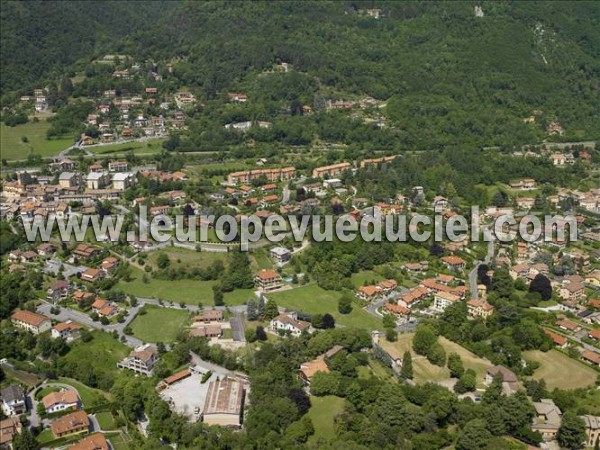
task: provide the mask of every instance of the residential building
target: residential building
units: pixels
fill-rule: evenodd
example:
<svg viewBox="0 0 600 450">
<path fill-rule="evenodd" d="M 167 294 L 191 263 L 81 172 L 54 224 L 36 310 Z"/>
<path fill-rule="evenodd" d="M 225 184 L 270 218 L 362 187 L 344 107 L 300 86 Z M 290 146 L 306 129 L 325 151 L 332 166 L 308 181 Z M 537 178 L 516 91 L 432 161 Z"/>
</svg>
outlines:
<svg viewBox="0 0 600 450">
<path fill-rule="evenodd" d="M 86 180 L 86 184 L 88 189 L 95 190 L 102 189 L 110 183 L 110 178 L 103 170 L 98 172 L 91 172 L 87 174 Z"/>
<path fill-rule="evenodd" d="M 197 322 L 193 323 L 190 329 L 190 335 L 193 337 L 200 337 L 217 338 L 221 337 L 223 333 L 222 328 L 220 323 L 204 324 Z"/>
<path fill-rule="evenodd" d="M 466 262 L 461 258 L 457 256 L 451 255 L 449 256 L 445 256 L 441 258 L 441 261 L 452 271 L 456 271 L 464 269 L 466 265 Z"/>
<path fill-rule="evenodd" d="M 483 382 L 487 385 L 491 384 L 495 376 L 499 374 L 502 377 L 503 391 L 505 394 L 510 395 L 516 392 L 520 388 L 520 384 L 515 374 L 511 371 L 505 367 L 501 365 L 496 365 L 486 370 L 486 374 Z"/>
<path fill-rule="evenodd" d="M 118 313 L 119 309 L 116 304 L 106 299 L 98 298 L 91 304 L 92 311 L 101 316 L 107 317 L 111 317 Z"/>
<path fill-rule="evenodd" d="M 241 183 L 250 183 L 250 182 L 264 177 L 268 181 L 274 182 L 275 181 L 287 181 L 296 177 L 296 169 L 293 167 L 285 167 L 283 168 L 259 169 L 242 171 L 230 173 L 227 180 L 228 184 L 233 185 Z"/>
<path fill-rule="evenodd" d="M 311 327 L 309 322 L 298 320 L 297 313 L 289 313 L 281 314 L 274 318 L 270 323 L 270 330 L 277 333 L 289 333 L 291 336 L 296 337 L 300 336 L 303 331 L 311 332 Z"/>
<path fill-rule="evenodd" d="M 271 257 L 276 261 L 281 264 L 282 264 L 290 260 L 292 255 L 290 251 L 286 248 L 282 247 L 276 247 L 272 249 L 271 248 L 270 253 Z"/>
<path fill-rule="evenodd" d="M 344 162 L 340 163 L 326 166 L 318 167 L 313 170 L 312 175 L 313 178 L 318 178 L 333 177 L 341 175 L 345 171 L 350 170 L 352 166 L 349 162 Z"/>
<path fill-rule="evenodd" d="M 255 283 L 261 290 L 266 291 L 276 289 L 281 287 L 283 282 L 282 278 L 276 271 L 268 269 L 263 269 L 257 273 L 255 277 Z"/>
<path fill-rule="evenodd" d="M 150 344 L 146 344 L 137 348 L 129 354 L 129 356 L 125 358 L 117 364 L 118 368 L 131 370 L 137 373 L 149 376 L 152 374 L 153 368 L 158 359 L 158 352 L 156 347 Z"/>
<path fill-rule="evenodd" d="M 101 279 L 105 277 L 105 272 L 99 269 L 92 268 L 88 268 L 83 272 L 81 274 L 81 280 L 84 281 L 92 283 Z"/>
<path fill-rule="evenodd" d="M 51 335 L 53 339 L 62 338 L 67 341 L 71 341 L 75 339 L 79 336 L 82 326 L 76 323 L 69 320 L 69 321 L 59 323 L 52 328 Z"/>
<path fill-rule="evenodd" d="M 586 350 L 581 353 L 581 358 L 585 361 L 595 366 L 596 366 L 600 367 L 600 353 L 590 350 Z"/>
<path fill-rule="evenodd" d="M 68 389 L 70 390 L 64 390 L 57 392 L 52 392 L 42 398 L 42 402 L 47 413 L 49 414 L 67 410 L 78 410 L 81 406 L 81 402 L 76 391 Z"/>
<path fill-rule="evenodd" d="M 568 345 L 568 339 L 565 337 L 559 334 L 549 330 L 544 330 L 545 334 L 551 338 L 555 346 L 556 346 L 562 349 L 566 348 Z"/>
<path fill-rule="evenodd" d="M 90 427 L 90 421 L 86 412 L 84 411 L 77 411 L 61 417 L 52 422 L 51 427 L 52 432 L 55 439 L 76 434 L 80 434 L 88 432 Z"/>
<path fill-rule="evenodd" d="M 473 300 L 468 300 L 467 304 L 468 312 L 469 316 L 476 318 L 481 318 L 486 319 L 492 315 L 494 311 L 494 307 L 485 301 L 481 300 Z"/>
<path fill-rule="evenodd" d="M 223 314 L 221 310 L 205 310 L 198 315 L 193 318 L 193 321 L 196 322 L 208 323 L 217 321 L 218 322 L 223 321 Z"/>
<path fill-rule="evenodd" d="M 47 291 L 47 299 L 54 302 L 67 298 L 70 294 L 72 289 L 71 283 L 67 280 L 57 280 Z"/>
<path fill-rule="evenodd" d="M 0 395 L 2 403 L 2 410 L 6 416 L 10 416 L 24 414 L 27 410 L 25 396 L 22 388 L 17 385 L 10 385 L 0 391 Z"/>
<path fill-rule="evenodd" d="M 424 299 L 429 296 L 429 292 L 427 288 L 423 287 L 418 287 L 412 289 L 397 297 L 397 304 L 410 309 L 416 305 L 416 304 Z"/>
<path fill-rule="evenodd" d="M 540 433 L 544 441 L 549 441 L 554 440 L 561 424 L 562 416 L 562 412 L 551 399 L 542 399 L 538 402 L 532 402 L 537 415 L 533 418 L 532 431 Z"/>
<path fill-rule="evenodd" d="M 72 253 L 76 256 L 84 258 L 92 258 L 96 256 L 100 253 L 100 249 L 89 245 L 87 244 L 78 244 Z"/>
<path fill-rule="evenodd" d="M 397 319 L 403 323 L 408 322 L 410 319 L 411 314 L 411 310 L 403 305 L 387 302 L 384 304 L 384 308 L 387 313 L 394 315 Z"/>
<path fill-rule="evenodd" d="M 584 420 L 586 431 L 586 436 L 587 438 L 585 443 L 586 447 L 592 447 L 599 441 L 600 437 L 600 416 L 585 415 L 580 417 Z"/>
<path fill-rule="evenodd" d="M 581 326 L 576 323 L 571 321 L 567 319 L 563 319 L 556 322 L 556 326 L 563 330 L 571 332 L 577 332 L 581 330 Z"/>
<path fill-rule="evenodd" d="M 448 292 L 441 291 L 434 294 L 434 300 L 432 308 L 440 311 L 444 311 L 447 307 L 460 301 L 460 297 Z"/>
<path fill-rule="evenodd" d="M 0 448 L 12 448 L 12 442 L 15 436 L 21 433 L 22 429 L 21 420 L 17 417 L 7 417 L 9 418 L 0 421 Z"/>
<path fill-rule="evenodd" d="M 320 372 L 325 373 L 329 373 L 330 371 L 326 363 L 324 355 L 322 355 L 313 360 L 302 363 L 298 371 L 299 376 L 305 384 L 309 386 L 312 378 L 316 373 Z"/>
<path fill-rule="evenodd" d="M 243 409 L 245 394 L 245 385 L 240 381 L 228 378 L 220 380 L 212 381 L 209 385 L 202 415 L 203 422 L 209 425 L 229 426 L 237 428 L 241 426 L 243 418 Z"/>
<path fill-rule="evenodd" d="M 81 182 L 81 177 L 78 173 L 72 172 L 62 172 L 59 176 L 59 186 L 66 188 L 70 188 L 79 186 Z"/>
<path fill-rule="evenodd" d="M 11 320 L 14 326 L 20 328 L 24 329 L 36 335 L 44 332 L 50 330 L 51 326 L 51 320 L 47 317 L 43 315 L 26 310 L 17 310 L 11 314 Z"/>
<path fill-rule="evenodd" d="M 66 450 L 111 450 L 111 446 L 102 433 L 95 433 L 85 437 L 77 442 L 69 446 Z"/>
<path fill-rule="evenodd" d="M 108 170 L 111 172 L 126 172 L 128 169 L 128 165 L 127 161 L 126 161 L 120 160 L 122 161 L 110 161 L 108 164 Z"/>
</svg>

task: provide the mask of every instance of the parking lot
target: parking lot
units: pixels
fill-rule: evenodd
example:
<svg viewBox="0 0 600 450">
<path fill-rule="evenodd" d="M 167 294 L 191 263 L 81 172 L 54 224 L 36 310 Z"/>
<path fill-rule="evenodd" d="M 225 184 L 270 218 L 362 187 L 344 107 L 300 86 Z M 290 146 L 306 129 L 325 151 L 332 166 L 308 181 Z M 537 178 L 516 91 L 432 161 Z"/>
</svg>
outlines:
<svg viewBox="0 0 600 450">
<path fill-rule="evenodd" d="M 215 381 L 218 375 L 214 373 L 205 383 L 201 382 L 203 374 L 193 371 L 191 376 L 172 385 L 160 392 L 160 396 L 169 403 L 172 410 L 186 416 L 193 421 L 197 421 L 199 417 L 196 411 L 201 413 L 203 409 L 210 382 Z"/>
</svg>

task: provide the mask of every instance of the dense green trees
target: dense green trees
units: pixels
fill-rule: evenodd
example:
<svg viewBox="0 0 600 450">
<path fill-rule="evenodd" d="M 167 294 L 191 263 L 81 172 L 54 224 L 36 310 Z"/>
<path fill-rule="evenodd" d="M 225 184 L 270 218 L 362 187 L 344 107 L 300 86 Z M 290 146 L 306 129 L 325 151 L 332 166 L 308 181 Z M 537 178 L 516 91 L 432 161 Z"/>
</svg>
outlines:
<svg viewBox="0 0 600 450">
<path fill-rule="evenodd" d="M 572 449 L 578 449 L 583 448 L 586 439 L 585 422 L 572 411 L 566 411 L 562 418 L 561 425 L 557 434 L 557 440 L 561 447 Z"/>
</svg>

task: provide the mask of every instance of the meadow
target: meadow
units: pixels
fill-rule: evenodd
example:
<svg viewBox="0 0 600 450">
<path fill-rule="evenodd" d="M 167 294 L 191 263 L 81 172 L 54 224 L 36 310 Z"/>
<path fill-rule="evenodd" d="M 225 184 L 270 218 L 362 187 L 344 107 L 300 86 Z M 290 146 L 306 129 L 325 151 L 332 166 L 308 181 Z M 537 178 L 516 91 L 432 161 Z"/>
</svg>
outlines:
<svg viewBox="0 0 600 450">
<path fill-rule="evenodd" d="M 0 123 L 0 154 L 2 159 L 11 160 L 24 160 L 31 154 L 35 154 L 45 157 L 53 156 L 66 149 L 75 142 L 72 137 L 67 137 L 49 140 L 46 139 L 46 132 L 51 126 L 45 119 L 38 122 L 30 122 L 12 127 L 8 127 L 4 123 Z M 23 142 L 23 138 L 26 138 L 27 142 Z"/>
</svg>

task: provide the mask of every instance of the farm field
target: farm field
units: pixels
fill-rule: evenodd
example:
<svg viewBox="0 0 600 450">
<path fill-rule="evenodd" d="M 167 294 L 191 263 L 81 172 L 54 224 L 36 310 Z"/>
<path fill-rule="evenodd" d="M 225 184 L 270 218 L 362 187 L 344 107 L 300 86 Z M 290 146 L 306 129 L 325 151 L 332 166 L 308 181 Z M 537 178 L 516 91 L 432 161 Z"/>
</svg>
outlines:
<svg viewBox="0 0 600 450">
<path fill-rule="evenodd" d="M 334 420 L 335 416 L 343 411 L 344 403 L 344 399 L 340 397 L 334 396 L 314 397 L 310 396 L 311 406 L 307 414 L 310 418 L 313 424 L 315 432 L 309 439 L 309 444 L 317 444 L 321 439 L 326 442 L 335 437 L 334 428 Z"/>
<path fill-rule="evenodd" d="M 0 125 L 0 154 L 2 159 L 13 160 L 26 159 L 30 153 L 39 155 L 43 157 L 47 157 L 55 155 L 64 150 L 73 144 L 73 139 L 69 137 L 50 140 L 46 140 L 46 132 L 50 128 L 50 124 L 43 119 L 38 122 L 30 122 L 13 127 L 9 127 L 2 123 Z M 26 137 L 28 142 L 23 142 L 21 137 Z"/>
<path fill-rule="evenodd" d="M 296 310 L 311 314 L 321 314 L 330 313 L 335 319 L 336 323 L 357 328 L 364 328 L 370 330 L 380 329 L 383 326 L 381 321 L 354 304 L 351 313 L 343 315 L 338 312 L 338 300 L 341 295 L 339 292 L 331 291 L 327 291 L 314 284 L 307 285 L 288 290 L 266 294 L 267 298 L 272 299 L 276 302 L 278 306 Z"/>
<path fill-rule="evenodd" d="M 598 374 L 595 370 L 588 366 L 567 356 L 556 350 L 551 350 L 545 353 L 538 350 L 523 352 L 523 358 L 530 359 L 540 362 L 540 366 L 534 373 L 533 378 L 537 380 L 544 379 L 549 389 L 559 388 L 562 389 L 573 389 L 590 386 L 595 383 Z"/>
<path fill-rule="evenodd" d="M 186 311 L 155 306 L 145 306 L 146 313 L 142 315 L 139 313 L 130 325 L 133 331 L 133 335 L 146 342 L 157 342 L 170 343 L 176 340 L 178 334 L 185 326 L 188 319 L 189 315 Z"/>
<path fill-rule="evenodd" d="M 91 152 L 100 155 L 110 155 L 125 154 L 129 152 L 147 154 L 161 153 L 162 148 L 162 144 L 167 138 L 158 138 L 145 141 L 134 141 L 114 144 L 84 147 Z"/>
</svg>

